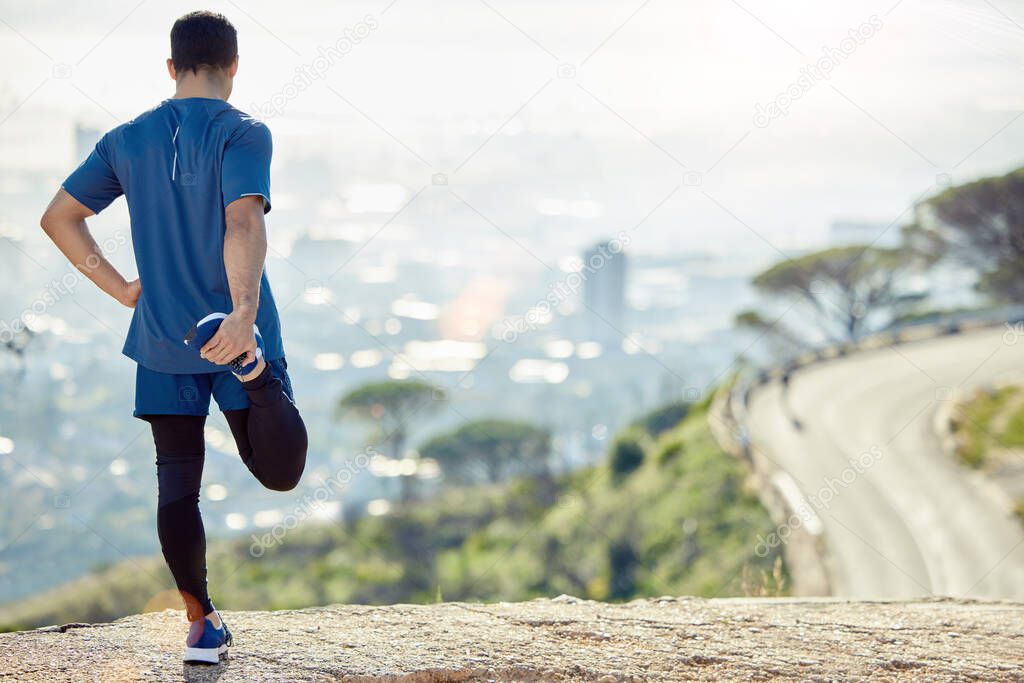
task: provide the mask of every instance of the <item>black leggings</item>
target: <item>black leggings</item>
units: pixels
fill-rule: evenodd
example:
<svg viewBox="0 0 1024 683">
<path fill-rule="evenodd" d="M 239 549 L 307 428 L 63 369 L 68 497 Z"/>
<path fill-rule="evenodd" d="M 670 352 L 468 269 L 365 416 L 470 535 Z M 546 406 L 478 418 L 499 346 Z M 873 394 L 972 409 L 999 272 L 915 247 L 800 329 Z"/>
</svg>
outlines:
<svg viewBox="0 0 1024 683">
<path fill-rule="evenodd" d="M 158 495 L 157 527 L 162 552 L 184 601 L 189 621 L 199 620 L 214 609 L 207 590 L 206 549 L 205 533 L 199 507 L 199 499 L 205 451 L 204 429 L 206 417 L 183 415 L 148 415 L 141 417 L 151 425 L 157 453 Z M 243 384 L 251 404 L 250 408 L 224 412 L 243 461 L 256 478 L 268 489 L 287 492 L 296 486 L 304 469 L 308 442 L 306 429 L 300 414 L 278 378 L 274 377 L 268 364 L 260 376 Z"/>
</svg>

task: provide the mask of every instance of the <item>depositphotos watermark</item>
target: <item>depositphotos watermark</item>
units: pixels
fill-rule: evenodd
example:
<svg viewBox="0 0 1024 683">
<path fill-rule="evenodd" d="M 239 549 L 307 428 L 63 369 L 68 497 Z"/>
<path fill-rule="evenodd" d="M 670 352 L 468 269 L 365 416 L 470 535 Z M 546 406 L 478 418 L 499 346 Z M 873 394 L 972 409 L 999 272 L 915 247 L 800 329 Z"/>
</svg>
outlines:
<svg viewBox="0 0 1024 683">
<path fill-rule="evenodd" d="M 631 240 L 630 234 L 620 231 L 614 238 L 597 246 L 586 260 L 578 263 L 578 268 L 550 287 L 544 298 L 532 306 L 525 314 L 509 317 L 498 323 L 495 335 L 508 344 L 515 342 L 521 334 L 538 329 L 551 321 L 557 308 L 572 296 L 577 296 L 589 276 L 597 272 L 624 250 Z"/>
<path fill-rule="evenodd" d="M 1009 321 L 1004 323 L 1005 330 L 1002 336 L 1002 339 L 1005 345 L 1010 346 L 1015 345 L 1024 335 L 1024 321 L 1019 321 L 1012 324 Z"/>
<path fill-rule="evenodd" d="M 794 531 L 810 524 L 818 523 L 818 511 L 828 511 L 833 500 L 841 489 L 845 489 L 855 482 L 862 474 L 883 459 L 883 452 L 880 447 L 874 446 L 848 461 L 849 465 L 836 477 L 829 477 L 824 480 L 824 485 L 814 494 L 803 499 L 798 507 L 784 523 L 766 537 L 758 535 L 754 550 L 757 557 L 765 557 L 775 548 L 788 542 Z"/>
<path fill-rule="evenodd" d="M 120 230 L 98 244 L 100 254 L 93 253 L 86 257 L 85 263 L 73 266 L 58 279 L 52 279 L 27 307 L 15 318 L 0 321 L 0 344 L 7 344 L 31 328 L 35 320 L 46 313 L 54 305 L 66 297 L 73 295 L 79 284 L 102 263 L 101 256 L 106 256 L 128 243 L 127 236 Z"/>
<path fill-rule="evenodd" d="M 883 28 L 883 21 L 876 15 L 872 15 L 869 19 L 856 28 L 849 30 L 847 37 L 840 41 L 838 46 L 824 47 L 822 56 L 813 62 L 805 65 L 800 69 L 800 76 L 788 86 L 772 100 L 765 104 L 757 102 L 752 122 L 759 128 L 765 128 L 774 120 L 786 115 L 794 102 L 804 96 L 819 82 L 830 79 L 833 72 L 862 45 L 877 34 Z"/>
<path fill-rule="evenodd" d="M 249 552 L 254 559 L 263 556 L 267 549 L 282 544 L 288 532 L 313 516 L 333 497 L 342 493 L 351 482 L 355 475 L 369 467 L 371 460 L 380 454 L 370 446 L 352 459 L 347 461 L 332 476 L 325 480 L 311 493 L 305 494 L 287 514 L 267 532 L 261 535 L 251 534 L 252 542 Z"/>
<path fill-rule="evenodd" d="M 366 15 L 363 20 L 350 27 L 343 29 L 342 34 L 333 44 L 317 47 L 317 56 L 310 61 L 295 68 L 296 75 L 269 98 L 261 104 L 254 104 L 251 109 L 255 117 L 266 120 L 281 115 L 288 104 L 313 85 L 314 82 L 324 78 L 327 72 L 379 27 L 377 19 L 372 15 Z"/>
</svg>

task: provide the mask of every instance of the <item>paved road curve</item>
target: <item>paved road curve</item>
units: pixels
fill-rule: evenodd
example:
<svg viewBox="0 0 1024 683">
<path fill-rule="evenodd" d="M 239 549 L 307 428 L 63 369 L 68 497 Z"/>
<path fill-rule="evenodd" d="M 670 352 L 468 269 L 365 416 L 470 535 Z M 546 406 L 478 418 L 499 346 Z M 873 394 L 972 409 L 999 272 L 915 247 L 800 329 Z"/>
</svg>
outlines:
<svg viewBox="0 0 1024 683">
<path fill-rule="evenodd" d="M 790 474 L 823 525 L 835 595 L 862 598 L 904 598 L 928 595 L 1024 600 L 1024 526 L 1010 514 L 1009 501 L 980 475 L 967 470 L 942 453 L 934 427 L 935 412 L 953 395 L 1000 380 L 1024 380 L 1024 338 L 1007 344 L 1002 327 L 879 349 L 808 367 L 793 374 L 788 393 L 776 382 L 754 392 L 747 421 L 753 444 Z M 852 468 L 849 460 L 863 464 Z"/>
</svg>

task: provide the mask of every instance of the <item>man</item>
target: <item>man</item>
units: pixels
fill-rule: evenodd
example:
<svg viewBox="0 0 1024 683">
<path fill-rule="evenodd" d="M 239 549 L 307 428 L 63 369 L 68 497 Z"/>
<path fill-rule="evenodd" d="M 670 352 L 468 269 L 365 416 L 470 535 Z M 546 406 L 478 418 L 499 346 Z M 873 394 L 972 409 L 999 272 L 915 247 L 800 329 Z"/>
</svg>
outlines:
<svg viewBox="0 0 1024 683">
<path fill-rule="evenodd" d="M 158 497 L 158 533 L 162 551 L 185 603 L 190 624 L 184 660 L 215 663 L 231 643 L 230 634 L 210 600 L 206 585 L 205 536 L 198 504 L 204 457 L 204 426 L 212 394 L 226 417 L 243 461 L 262 484 L 277 491 L 295 488 L 306 463 L 307 433 L 294 403 L 281 338 L 279 317 L 264 270 L 267 234 L 263 215 L 270 210 L 269 170 L 272 139 L 267 127 L 227 103 L 238 66 L 236 30 L 222 14 L 195 11 L 176 20 L 171 32 L 171 54 L 166 67 L 176 86 L 174 97 L 104 135 L 87 159 L 65 181 L 41 218 L 41 226 L 65 256 L 102 290 L 134 311 L 123 352 L 137 362 L 135 416 L 150 423 L 157 453 Z M 122 193 L 126 196 L 139 278 L 129 282 L 107 261 L 88 231 L 85 219 L 103 210 Z"/>
</svg>

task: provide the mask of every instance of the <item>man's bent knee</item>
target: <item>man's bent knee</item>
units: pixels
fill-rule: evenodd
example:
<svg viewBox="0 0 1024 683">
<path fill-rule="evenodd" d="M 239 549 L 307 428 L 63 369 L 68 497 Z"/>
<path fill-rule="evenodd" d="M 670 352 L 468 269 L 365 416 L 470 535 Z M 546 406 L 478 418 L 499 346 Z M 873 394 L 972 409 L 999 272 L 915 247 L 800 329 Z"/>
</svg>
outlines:
<svg viewBox="0 0 1024 683">
<path fill-rule="evenodd" d="M 261 483 L 268 489 L 280 492 L 287 492 L 293 490 L 298 484 L 301 479 L 301 471 L 293 476 L 285 476 L 265 477 L 261 478 Z"/>
<path fill-rule="evenodd" d="M 283 466 L 276 469 L 272 472 L 266 473 L 260 473 L 259 478 L 260 482 L 267 488 L 276 491 L 285 492 L 293 490 L 298 484 L 304 471 L 305 461 L 305 452 L 302 457 L 298 462 L 293 463 L 291 467 Z"/>
</svg>

